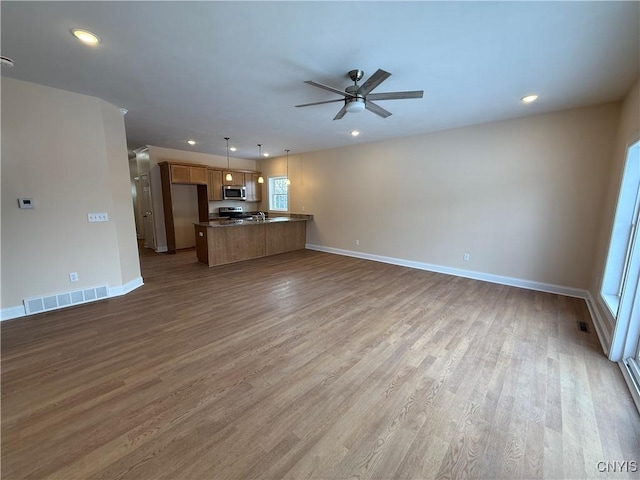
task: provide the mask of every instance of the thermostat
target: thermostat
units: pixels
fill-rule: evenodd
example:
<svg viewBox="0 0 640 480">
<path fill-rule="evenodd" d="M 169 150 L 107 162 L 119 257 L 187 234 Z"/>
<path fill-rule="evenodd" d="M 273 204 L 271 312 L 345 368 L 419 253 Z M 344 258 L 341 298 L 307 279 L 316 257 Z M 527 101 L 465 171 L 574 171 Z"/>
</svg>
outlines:
<svg viewBox="0 0 640 480">
<path fill-rule="evenodd" d="M 24 209 L 31 209 L 35 208 L 33 200 L 29 198 L 18 198 L 18 200 L 19 208 Z"/>
</svg>

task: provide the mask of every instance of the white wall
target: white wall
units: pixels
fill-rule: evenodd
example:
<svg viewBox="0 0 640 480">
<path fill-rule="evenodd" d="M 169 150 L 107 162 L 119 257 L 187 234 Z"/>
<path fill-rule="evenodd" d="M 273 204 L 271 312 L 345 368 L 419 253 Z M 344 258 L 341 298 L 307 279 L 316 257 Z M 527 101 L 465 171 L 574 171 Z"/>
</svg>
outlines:
<svg viewBox="0 0 640 480">
<path fill-rule="evenodd" d="M 3 317 L 19 316 L 23 299 L 104 284 L 121 293 L 141 284 L 123 118 L 118 109 L 96 98 L 2 77 L 2 207 L 1 229 L 2 287 L 1 301 Z M 107 212 L 110 222 L 88 224 L 87 217 L 88 212 Z M 37 205 L 34 210 L 18 210 L 18 197 L 32 197 Z M 79 273 L 79 282 L 70 283 L 69 272 Z"/>
<path fill-rule="evenodd" d="M 609 104 L 386 141 L 289 156 L 289 168 L 291 204 L 290 212 L 315 214 L 315 220 L 309 223 L 307 238 L 309 244 L 389 257 L 582 290 L 590 286 L 603 196 L 618 123 L 620 104 Z M 266 175 L 281 174 L 286 170 L 283 157 L 262 163 Z M 470 253 L 470 262 L 463 261 L 464 252 Z"/>
<path fill-rule="evenodd" d="M 158 163 L 165 161 L 174 161 L 205 165 L 218 168 L 227 168 L 227 157 L 154 146 L 148 146 L 149 164 L 151 179 L 151 189 L 153 208 L 153 215 L 155 227 L 156 251 L 163 252 L 167 250 L 161 183 Z M 195 245 L 195 237 L 193 222 L 197 220 L 197 204 L 196 187 L 172 185 L 172 195 L 174 199 L 174 218 L 177 248 L 186 248 Z M 230 157 L 230 168 L 241 170 L 256 170 L 256 162 L 252 160 Z M 258 207 L 256 202 L 226 202 L 209 202 L 209 211 L 213 213 L 218 206 L 242 205 L 245 210 L 252 210 Z M 195 199 L 195 206 L 190 204 L 190 198 Z"/>
</svg>

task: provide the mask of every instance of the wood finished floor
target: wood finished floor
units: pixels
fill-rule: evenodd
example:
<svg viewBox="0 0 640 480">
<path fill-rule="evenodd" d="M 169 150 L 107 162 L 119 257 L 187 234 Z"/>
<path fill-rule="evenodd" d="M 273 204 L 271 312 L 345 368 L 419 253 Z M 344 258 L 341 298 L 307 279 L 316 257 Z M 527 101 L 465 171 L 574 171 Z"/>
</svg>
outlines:
<svg viewBox="0 0 640 480">
<path fill-rule="evenodd" d="M 410 479 L 482 478 L 639 478 L 640 473 L 601 473 L 597 462 L 640 461 L 640 421 L 618 367 L 603 356 L 583 300 L 513 288 L 319 252 L 302 251 L 210 269 L 195 263 L 195 251 L 171 255 L 142 254 L 144 286 L 123 297 L 2 323 L 2 478 L 113 479 L 385 478 Z M 587 321 L 592 333 L 580 333 L 576 321 Z"/>
</svg>

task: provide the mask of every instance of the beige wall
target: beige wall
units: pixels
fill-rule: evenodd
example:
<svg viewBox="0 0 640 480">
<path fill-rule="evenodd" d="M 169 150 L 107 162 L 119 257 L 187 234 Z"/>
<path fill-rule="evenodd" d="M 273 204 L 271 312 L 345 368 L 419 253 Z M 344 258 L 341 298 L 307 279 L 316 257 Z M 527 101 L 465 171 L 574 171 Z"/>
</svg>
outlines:
<svg viewBox="0 0 640 480">
<path fill-rule="evenodd" d="M 200 164 L 220 168 L 227 168 L 227 157 L 154 146 L 148 146 L 149 162 L 156 244 L 156 251 L 162 252 L 167 250 L 161 183 L 158 163 L 165 161 L 177 161 L 187 163 Z M 184 248 L 195 246 L 195 235 L 192 222 L 197 221 L 197 199 L 195 187 L 174 185 L 172 190 L 176 239 L 176 248 Z M 251 170 L 256 170 L 256 162 L 252 160 L 230 157 L 230 169 Z M 251 202 L 209 202 L 209 211 L 213 212 L 217 207 L 222 206 L 240 205 L 246 210 L 256 209 L 258 204 Z M 196 202 L 194 206 L 190 203 L 194 198 Z"/>
<path fill-rule="evenodd" d="M 119 109 L 95 98 L 2 77 L 2 194 L 1 243 L 2 311 L 20 306 L 24 298 L 57 293 L 104 284 L 117 288 L 141 281 L 136 241 L 123 119 Z M 88 212 L 108 212 L 109 223 L 87 223 Z M 18 197 L 32 197 L 37 207 L 33 210 L 18 210 Z M 79 282 L 70 283 L 69 272 L 79 273 Z"/>
<path fill-rule="evenodd" d="M 309 224 L 307 241 L 311 244 L 508 277 L 584 290 L 591 284 L 602 201 L 618 123 L 620 104 L 608 104 L 380 142 L 289 156 L 289 176 L 291 180 L 291 212 L 315 214 L 315 220 Z M 283 157 L 264 163 L 266 175 L 283 174 L 286 167 Z M 470 262 L 463 261 L 464 252 L 470 253 Z"/>
<path fill-rule="evenodd" d="M 606 194 L 604 198 L 592 279 L 590 286 L 591 295 L 597 300 L 597 307 L 602 318 L 606 320 L 604 326 L 609 329 L 609 337 L 613 332 L 614 320 L 600 299 L 600 290 L 610 238 L 623 172 L 628 147 L 640 140 L 640 79 L 624 99 L 621 110 L 619 126 L 613 151 L 608 168 Z"/>
</svg>

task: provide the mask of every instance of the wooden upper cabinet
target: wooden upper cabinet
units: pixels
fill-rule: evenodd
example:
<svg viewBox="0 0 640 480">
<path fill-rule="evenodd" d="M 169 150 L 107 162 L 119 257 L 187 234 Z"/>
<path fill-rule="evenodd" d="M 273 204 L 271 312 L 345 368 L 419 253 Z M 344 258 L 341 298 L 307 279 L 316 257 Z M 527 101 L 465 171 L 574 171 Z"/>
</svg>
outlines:
<svg viewBox="0 0 640 480">
<path fill-rule="evenodd" d="M 262 201 L 262 195 L 263 187 L 264 183 L 258 183 L 258 178 L 262 175 L 259 173 L 255 174 L 252 174 L 252 178 L 256 185 L 255 198 L 256 201 Z"/>
<path fill-rule="evenodd" d="M 211 201 L 219 201 L 223 200 L 222 192 L 223 178 L 223 172 L 219 170 L 208 169 L 208 199 Z"/>
<path fill-rule="evenodd" d="M 171 176 L 171 183 L 186 184 L 208 184 L 208 178 L 206 167 L 170 164 Z"/>
<path fill-rule="evenodd" d="M 170 165 L 171 179 L 171 183 L 189 183 L 189 167 L 182 165 Z"/>
<path fill-rule="evenodd" d="M 259 173 L 250 174 L 246 172 L 245 177 L 246 197 L 247 195 L 246 201 L 255 201 L 257 202 L 262 201 L 262 184 L 258 184 Z"/>
<path fill-rule="evenodd" d="M 260 174 L 256 172 L 248 171 L 244 171 L 222 170 L 215 167 L 208 167 L 204 165 L 183 163 L 179 162 L 164 161 L 159 163 L 161 170 L 164 169 L 165 180 L 167 185 L 174 184 L 178 184 L 197 185 L 200 191 L 201 187 L 203 198 L 198 200 L 206 203 L 208 201 L 223 201 L 222 185 L 245 186 L 247 190 L 247 200 L 255 202 L 262 201 L 262 185 L 257 183 L 257 179 Z M 232 174 L 232 181 L 225 181 L 227 172 Z"/>
<path fill-rule="evenodd" d="M 197 184 L 204 184 L 204 185 L 208 184 L 208 175 L 206 167 L 189 167 L 190 183 Z"/>
<path fill-rule="evenodd" d="M 245 173 L 241 172 L 233 171 L 223 171 L 223 185 L 245 186 Z M 231 181 L 226 180 L 226 175 L 231 172 L 232 177 Z"/>
</svg>

